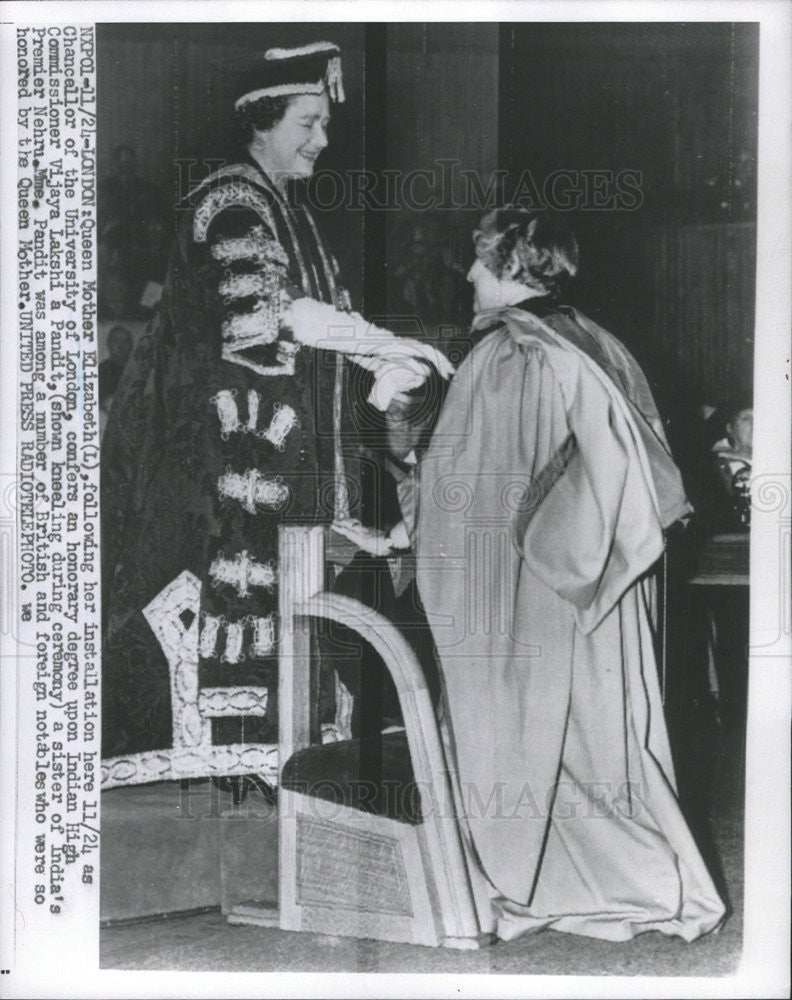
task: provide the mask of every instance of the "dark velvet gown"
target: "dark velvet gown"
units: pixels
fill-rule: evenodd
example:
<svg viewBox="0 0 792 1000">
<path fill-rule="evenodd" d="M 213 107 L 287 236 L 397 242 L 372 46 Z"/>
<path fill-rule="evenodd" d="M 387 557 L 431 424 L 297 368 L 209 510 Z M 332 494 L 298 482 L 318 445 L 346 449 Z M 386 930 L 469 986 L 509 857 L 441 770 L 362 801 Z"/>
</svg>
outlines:
<svg viewBox="0 0 792 1000">
<path fill-rule="evenodd" d="M 245 163 L 221 169 L 201 184 L 183 206 L 162 303 L 124 374 L 104 436 L 102 460 L 103 648 L 103 757 L 117 758 L 181 746 L 205 744 L 205 721 L 193 710 L 200 697 L 212 707 L 212 743 L 275 742 L 278 625 L 277 528 L 286 519 L 319 523 L 356 511 L 358 480 L 345 362 L 336 354 L 299 347 L 280 323 L 282 291 L 349 308 L 348 297 L 338 281 L 337 267 L 305 205 L 284 199 L 256 165 Z M 129 759 L 127 780 L 151 780 L 154 774 L 133 774 L 141 759 Z M 249 718 L 228 718 L 246 705 L 252 706 Z"/>
</svg>

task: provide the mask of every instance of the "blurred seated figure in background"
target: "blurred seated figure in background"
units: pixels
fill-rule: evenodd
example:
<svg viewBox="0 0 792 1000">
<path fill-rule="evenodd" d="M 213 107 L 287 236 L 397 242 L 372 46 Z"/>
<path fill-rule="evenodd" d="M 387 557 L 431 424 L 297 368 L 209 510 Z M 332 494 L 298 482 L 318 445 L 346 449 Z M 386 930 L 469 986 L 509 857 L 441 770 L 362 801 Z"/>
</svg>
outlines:
<svg viewBox="0 0 792 1000">
<path fill-rule="evenodd" d="M 715 508 L 717 523 L 712 525 L 713 530 L 746 530 L 750 524 L 750 481 L 752 461 L 753 412 L 751 402 L 746 399 L 731 399 L 709 419 L 718 419 L 719 415 L 725 432 L 712 446 L 711 451 L 717 477 L 713 487 L 716 491 Z"/>
<path fill-rule="evenodd" d="M 464 223 L 456 211 L 449 220 L 449 212 L 405 211 L 399 213 L 392 236 L 395 266 L 388 273 L 388 308 L 397 316 L 417 318 L 427 336 L 447 338 L 451 329 L 468 329 L 470 305 L 469 289 L 466 282 L 466 270 L 455 258 L 455 250 L 458 244 L 457 231 Z"/>
<path fill-rule="evenodd" d="M 746 721 L 749 626 L 749 592 L 747 584 L 749 569 L 748 533 L 750 526 L 753 412 L 750 399 L 737 396 L 728 400 L 708 417 L 705 441 L 715 441 L 710 445 L 703 472 L 701 494 L 697 512 L 698 528 L 695 538 L 693 584 L 697 585 L 694 606 L 702 608 L 710 694 L 714 700 L 717 722 L 726 730 L 742 731 Z"/>
</svg>

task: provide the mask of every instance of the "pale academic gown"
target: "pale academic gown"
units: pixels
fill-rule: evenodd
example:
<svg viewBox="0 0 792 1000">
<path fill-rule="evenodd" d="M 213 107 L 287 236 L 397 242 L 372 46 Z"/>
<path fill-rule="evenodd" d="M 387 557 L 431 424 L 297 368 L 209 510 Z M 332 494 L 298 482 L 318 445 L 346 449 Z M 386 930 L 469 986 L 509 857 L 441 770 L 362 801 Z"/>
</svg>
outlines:
<svg viewBox="0 0 792 1000">
<path fill-rule="evenodd" d="M 663 529 L 690 511 L 644 375 L 621 344 L 582 314 L 554 312 L 542 318 L 515 307 L 478 317 L 479 326 L 497 323 L 467 358 L 454 380 L 421 468 L 415 544 L 419 590 L 438 650 L 445 691 L 448 733 L 464 831 L 474 860 L 486 877 L 497 934 L 505 939 L 546 927 L 618 941 L 650 929 L 692 940 L 718 926 L 726 912 L 679 808 L 653 646 L 653 581 L 645 576 L 663 552 Z"/>
</svg>

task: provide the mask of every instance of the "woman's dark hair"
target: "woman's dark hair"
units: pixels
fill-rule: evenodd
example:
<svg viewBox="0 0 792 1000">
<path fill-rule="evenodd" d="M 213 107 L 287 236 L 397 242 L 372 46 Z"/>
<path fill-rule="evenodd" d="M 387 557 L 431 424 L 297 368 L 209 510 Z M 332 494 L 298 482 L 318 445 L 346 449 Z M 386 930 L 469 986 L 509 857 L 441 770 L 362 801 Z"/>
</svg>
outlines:
<svg viewBox="0 0 792 1000">
<path fill-rule="evenodd" d="M 474 236 L 478 255 L 496 276 L 517 281 L 555 296 L 559 294 L 567 280 L 575 275 L 578 269 L 579 255 L 576 239 L 563 218 L 555 213 L 535 213 L 510 204 L 490 213 L 481 220 L 481 227 Z"/>
<path fill-rule="evenodd" d="M 246 145 L 253 141 L 254 133 L 258 131 L 264 132 L 268 131 L 281 121 L 295 95 L 282 95 L 280 96 L 264 97 L 244 105 L 235 112 L 241 142 Z"/>
</svg>

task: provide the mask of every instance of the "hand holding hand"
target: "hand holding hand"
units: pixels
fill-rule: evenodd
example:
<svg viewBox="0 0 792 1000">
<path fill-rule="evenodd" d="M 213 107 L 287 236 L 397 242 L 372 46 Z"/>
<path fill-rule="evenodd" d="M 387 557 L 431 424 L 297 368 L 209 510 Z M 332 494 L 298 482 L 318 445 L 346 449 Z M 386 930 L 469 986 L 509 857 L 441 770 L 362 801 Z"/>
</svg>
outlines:
<svg viewBox="0 0 792 1000">
<path fill-rule="evenodd" d="M 363 550 L 374 556 L 387 556 L 392 553 L 393 547 L 388 537 L 380 530 L 364 526 L 357 518 L 342 518 L 333 522 L 332 529 L 350 540 Z"/>
<path fill-rule="evenodd" d="M 429 344 L 409 338 L 400 337 L 367 321 L 360 314 L 337 311 L 334 306 L 305 297 L 294 299 L 284 292 L 280 292 L 281 324 L 292 331 L 295 341 L 317 349 L 331 350 L 351 355 L 355 362 L 376 371 L 384 362 L 403 363 L 414 361 L 432 364 L 444 378 L 450 377 L 455 369 L 444 354 Z"/>
</svg>

